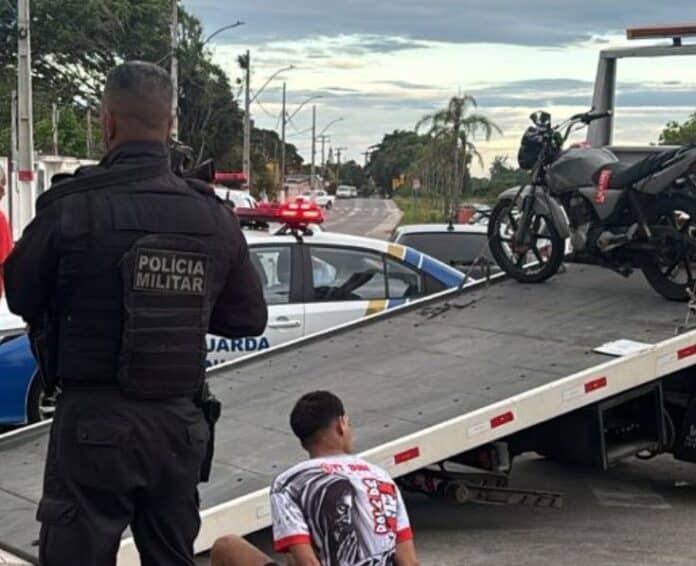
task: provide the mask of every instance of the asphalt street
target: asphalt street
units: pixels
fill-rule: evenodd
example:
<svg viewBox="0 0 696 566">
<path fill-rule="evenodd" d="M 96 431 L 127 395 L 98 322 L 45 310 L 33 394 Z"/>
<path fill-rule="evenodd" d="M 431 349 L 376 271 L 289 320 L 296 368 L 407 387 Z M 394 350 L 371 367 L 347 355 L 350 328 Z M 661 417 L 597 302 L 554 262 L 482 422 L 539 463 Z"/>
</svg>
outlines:
<svg viewBox="0 0 696 566">
<path fill-rule="evenodd" d="M 369 199 L 358 198 L 356 199 L 336 199 L 332 208 L 326 212 L 324 227 L 327 231 L 345 233 L 356 235 L 387 239 L 398 223 L 401 216 L 399 209 L 391 200 L 373 198 Z"/>
<path fill-rule="evenodd" d="M 406 493 L 406 501 L 414 528 L 420 563 L 424 566 L 517 566 L 594 565 L 601 566 L 658 565 L 683 566 L 696 564 L 696 546 L 694 542 L 696 507 L 696 476 L 693 465 L 679 462 L 666 455 L 649 462 L 628 461 L 607 472 L 565 466 L 530 455 L 515 462 L 511 484 L 521 488 L 557 491 L 564 494 L 564 504 L 561 510 L 515 506 L 460 505 Z M 250 535 L 249 540 L 271 554 L 272 547 L 270 529 Z M 207 564 L 207 557 L 199 557 L 199 564 Z"/>
</svg>

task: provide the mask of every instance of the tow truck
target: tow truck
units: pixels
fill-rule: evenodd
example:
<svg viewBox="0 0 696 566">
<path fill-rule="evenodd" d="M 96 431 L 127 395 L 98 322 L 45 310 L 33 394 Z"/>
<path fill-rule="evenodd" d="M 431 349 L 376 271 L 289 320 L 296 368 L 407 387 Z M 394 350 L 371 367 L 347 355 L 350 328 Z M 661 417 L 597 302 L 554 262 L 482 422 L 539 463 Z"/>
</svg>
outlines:
<svg viewBox="0 0 696 566">
<path fill-rule="evenodd" d="M 218 425 L 212 481 L 201 486 L 202 523 L 195 550 L 208 550 L 218 536 L 230 533 L 248 534 L 271 524 L 268 487 L 274 475 L 305 457 L 290 432 L 287 417 L 295 400 L 310 389 L 330 389 L 340 395 L 351 410 L 361 455 L 385 468 L 407 488 L 461 501 L 559 506 L 561 495 L 533 489 L 510 489 L 506 483 L 515 456 L 531 450 L 555 459 L 605 469 L 634 454 L 646 458 L 665 452 L 690 463 L 696 460 L 696 386 L 692 375 L 696 361 L 696 330 L 692 323 L 696 304 L 665 303 L 638 276 L 617 287 L 612 274 L 598 267 L 569 264 L 563 274 L 543 284 L 524 286 L 497 274 L 485 281 L 475 281 L 304 339 L 208 369 L 209 386 L 226 408 Z M 0 547 L 16 558 L 36 563 L 38 526 L 33 517 L 39 497 L 49 424 L 43 422 L 0 437 Z M 125 537 L 119 553 L 119 565 L 139 564 L 133 539 Z M 679 54 L 690 46 L 670 46 L 668 54 Z"/>
</svg>

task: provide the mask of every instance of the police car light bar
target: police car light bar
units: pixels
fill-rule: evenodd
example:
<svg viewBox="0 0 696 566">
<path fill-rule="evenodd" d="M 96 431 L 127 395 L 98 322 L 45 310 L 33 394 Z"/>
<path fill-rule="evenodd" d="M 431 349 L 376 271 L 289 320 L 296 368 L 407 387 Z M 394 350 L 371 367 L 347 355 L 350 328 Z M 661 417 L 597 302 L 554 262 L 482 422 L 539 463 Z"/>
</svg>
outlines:
<svg viewBox="0 0 696 566">
<path fill-rule="evenodd" d="M 323 222 L 324 218 L 322 210 L 318 205 L 310 202 L 298 201 L 279 205 L 274 203 L 260 205 L 256 208 L 246 208 L 238 207 L 234 209 L 238 217 L 242 220 L 248 222 L 276 222 L 284 224 L 291 229 L 298 228 L 305 228 L 311 224 L 319 224 Z"/>
<path fill-rule="evenodd" d="M 696 36 L 696 24 L 684 24 L 680 25 L 675 25 L 653 26 L 631 28 L 627 29 L 627 39 L 632 40 L 641 39 L 672 38 L 676 46 L 681 44 L 681 38 L 691 36 Z"/>
</svg>

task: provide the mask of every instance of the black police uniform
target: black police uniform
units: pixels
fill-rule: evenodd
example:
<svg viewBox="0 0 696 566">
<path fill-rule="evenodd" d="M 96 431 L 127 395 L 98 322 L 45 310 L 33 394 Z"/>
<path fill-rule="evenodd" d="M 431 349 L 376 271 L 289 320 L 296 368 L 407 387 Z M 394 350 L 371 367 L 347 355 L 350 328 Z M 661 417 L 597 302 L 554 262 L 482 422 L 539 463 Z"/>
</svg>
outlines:
<svg viewBox="0 0 696 566">
<path fill-rule="evenodd" d="M 129 524 L 144 565 L 192 565 L 193 542 L 199 528 L 197 487 L 210 433 L 198 402 L 204 382 L 207 331 L 230 338 L 257 335 L 265 328 L 267 313 L 259 278 L 253 267 L 236 217 L 218 201 L 205 183 L 184 180 L 170 171 L 169 149 L 163 143 L 124 143 L 109 153 L 98 166 L 83 169 L 75 176 L 57 183 L 37 200 L 37 213 L 4 266 L 8 305 L 29 323 L 32 340 L 44 377 L 55 381 L 61 390 L 51 431 L 42 498 L 36 518 L 41 521 L 40 558 L 43 565 L 114 565 L 121 535 Z"/>
</svg>

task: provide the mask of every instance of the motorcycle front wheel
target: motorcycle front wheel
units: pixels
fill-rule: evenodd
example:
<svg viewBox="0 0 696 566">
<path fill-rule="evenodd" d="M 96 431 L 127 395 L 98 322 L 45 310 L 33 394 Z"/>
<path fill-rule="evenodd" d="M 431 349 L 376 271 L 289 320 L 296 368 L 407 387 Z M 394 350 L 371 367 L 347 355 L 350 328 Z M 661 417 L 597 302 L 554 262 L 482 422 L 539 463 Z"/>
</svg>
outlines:
<svg viewBox="0 0 696 566">
<path fill-rule="evenodd" d="M 489 219 L 488 230 L 489 246 L 494 259 L 507 274 L 518 281 L 526 283 L 539 283 L 553 276 L 562 264 L 565 252 L 565 241 L 560 236 L 551 219 L 534 212 L 530 221 L 531 238 L 529 245 L 521 245 L 515 242 L 515 233 L 522 216 L 522 209 L 511 199 L 502 199 L 496 204 Z"/>
<path fill-rule="evenodd" d="M 651 229 L 661 241 L 662 245 L 655 257 L 648 260 L 642 265 L 642 272 L 654 290 L 669 300 L 684 301 L 690 299 L 687 289 L 696 290 L 696 200 L 685 194 L 675 194 L 658 199 L 650 209 L 648 223 Z M 671 237 L 669 232 L 663 231 L 665 227 L 679 231 L 679 238 Z"/>
</svg>

